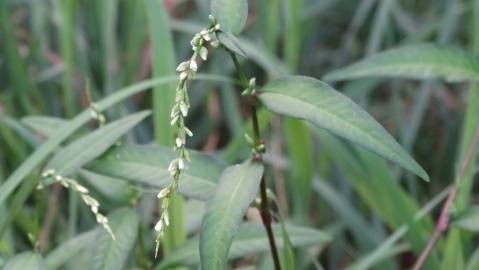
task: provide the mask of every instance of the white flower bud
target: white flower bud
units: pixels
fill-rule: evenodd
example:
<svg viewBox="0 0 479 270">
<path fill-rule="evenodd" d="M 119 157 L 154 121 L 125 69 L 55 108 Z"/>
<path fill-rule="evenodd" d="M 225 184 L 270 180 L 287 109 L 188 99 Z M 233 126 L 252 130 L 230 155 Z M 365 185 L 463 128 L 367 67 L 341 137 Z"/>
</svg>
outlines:
<svg viewBox="0 0 479 270">
<path fill-rule="evenodd" d="M 181 148 L 179 147 L 183 146 L 183 140 L 179 137 L 177 137 L 175 141 L 176 145 L 176 147 Z"/>
<path fill-rule="evenodd" d="M 158 194 L 157 196 L 160 200 L 166 197 L 170 193 L 170 189 L 168 188 L 163 188 Z"/>
<path fill-rule="evenodd" d="M 157 222 L 154 228 L 156 230 L 154 231 L 160 232 L 162 231 L 163 223 L 161 219 L 159 219 L 161 220 Z"/>
<path fill-rule="evenodd" d="M 177 72 L 182 72 L 186 70 L 189 64 L 188 61 L 183 61 L 185 62 L 180 63 L 177 68 L 177 70 L 176 68 Z"/>
<path fill-rule="evenodd" d="M 197 65 L 197 63 L 193 60 L 191 60 L 189 66 L 192 71 L 196 72 L 198 68 Z"/>
<path fill-rule="evenodd" d="M 207 60 L 208 52 L 207 48 L 205 47 L 201 47 L 199 54 L 200 56 L 203 60 Z"/>
<path fill-rule="evenodd" d="M 184 118 L 185 116 L 186 118 L 188 111 L 188 107 L 185 102 L 181 102 L 179 105 L 180 110 Z"/>
<path fill-rule="evenodd" d="M 184 129 L 186 133 L 189 137 L 192 137 L 193 135 L 192 131 L 188 128 L 185 126 Z"/>
<path fill-rule="evenodd" d="M 186 169 L 185 168 L 185 164 L 183 159 L 182 158 L 178 158 L 178 166 L 180 170 Z"/>
<path fill-rule="evenodd" d="M 179 77 L 181 81 L 182 80 L 185 80 L 187 78 L 188 74 L 188 73 L 184 71 L 182 72 L 181 72 Z"/>
</svg>

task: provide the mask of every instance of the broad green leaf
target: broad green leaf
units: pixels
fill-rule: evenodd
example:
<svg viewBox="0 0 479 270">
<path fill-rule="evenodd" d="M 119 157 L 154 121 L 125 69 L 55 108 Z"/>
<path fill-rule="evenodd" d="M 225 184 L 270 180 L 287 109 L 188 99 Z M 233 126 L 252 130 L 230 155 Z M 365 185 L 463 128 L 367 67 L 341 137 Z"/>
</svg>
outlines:
<svg viewBox="0 0 479 270">
<path fill-rule="evenodd" d="M 451 229 L 448 233 L 445 246 L 444 251 L 442 258 L 440 270 L 463 269 L 465 269 L 464 254 L 463 248 L 464 250 L 463 242 L 461 239 L 461 235 L 459 229 Z"/>
<path fill-rule="evenodd" d="M 207 200 L 207 206 L 200 233 L 200 245 L 201 263 L 202 269 L 224 269 L 226 264 L 227 256 L 237 228 L 242 219 L 247 208 L 256 197 L 264 170 L 262 164 L 251 161 L 247 161 L 239 165 L 235 165 L 227 168 L 221 176 L 218 184 L 211 198 Z"/>
<path fill-rule="evenodd" d="M 25 252 L 15 256 L 9 260 L 8 260 L 3 269 L 4 270 L 44 270 L 45 266 L 42 258 L 40 254 L 35 253 L 31 252 Z"/>
<path fill-rule="evenodd" d="M 75 256 L 81 251 L 91 246 L 91 245 L 96 239 L 98 232 L 98 228 L 90 231 L 80 234 L 68 240 L 61 244 L 48 254 L 45 259 L 46 269 L 49 270 L 55 270 L 59 268 L 64 264 L 71 258 Z"/>
<path fill-rule="evenodd" d="M 45 116 L 27 116 L 21 119 L 23 123 L 34 131 L 39 133 L 44 136 L 49 137 L 55 134 L 55 133 L 63 124 L 67 123 L 67 120 L 60 118 Z"/>
<path fill-rule="evenodd" d="M 116 238 L 114 241 L 109 234 L 104 230 L 99 230 L 98 234 L 93 246 L 94 252 L 93 251 L 94 256 L 91 261 L 91 270 L 114 270 L 123 269 L 129 254 L 132 249 L 137 237 L 139 222 L 140 224 L 140 217 L 134 209 L 123 208 L 116 211 L 109 215 L 108 216 L 109 223 Z"/>
<path fill-rule="evenodd" d="M 246 54 L 239 44 L 239 42 L 235 36 L 227 32 L 219 32 L 217 35 L 219 40 L 224 47 L 238 55 L 247 58 Z"/>
<path fill-rule="evenodd" d="M 239 34 L 243 29 L 245 25 L 248 14 L 248 0 L 211 0 L 211 10 L 212 14 L 216 19 L 220 25 L 222 30 L 229 32 L 233 34 Z"/>
<path fill-rule="evenodd" d="M 105 151 L 134 126 L 151 114 L 147 111 L 137 113 L 127 116 L 98 129 L 91 133 L 75 141 L 59 151 L 50 161 L 46 167 L 48 169 L 53 169 L 58 174 L 66 176 L 72 173 L 103 153 Z"/>
<path fill-rule="evenodd" d="M 313 124 L 360 145 L 398 164 L 419 176 L 429 182 L 429 177 L 419 164 L 416 163 L 409 155 L 382 126 L 378 123 L 365 111 L 347 97 L 343 95 L 325 83 L 310 77 L 296 76 L 292 76 L 274 80 L 263 87 L 262 92 L 259 97 L 265 106 L 273 112 L 309 121 Z"/>
<path fill-rule="evenodd" d="M 243 223 L 239 227 L 228 254 L 228 260 L 240 258 L 249 255 L 255 255 L 265 251 L 269 253 L 269 243 L 263 224 Z M 309 246 L 313 246 L 321 248 L 331 241 L 331 236 L 319 230 L 296 226 L 287 225 L 286 228 L 292 244 L 294 248 Z M 175 250 L 175 252 L 165 258 L 155 270 L 164 269 L 176 265 L 198 265 L 200 262 L 199 244 L 198 237 L 194 237 L 182 246 Z M 273 224 L 273 230 L 278 248 L 283 248 L 283 242 L 281 229 L 279 225 Z"/>
<path fill-rule="evenodd" d="M 389 50 L 369 57 L 363 60 L 344 68 L 331 72 L 323 78 L 328 81 L 333 81 L 375 76 L 392 77 L 401 77 L 415 79 L 422 79 L 439 77 L 443 77 L 449 81 L 479 80 L 479 56 L 459 49 L 429 44 L 422 44 L 418 45 L 411 45 Z"/>
<path fill-rule="evenodd" d="M 91 186 L 97 191 L 104 195 L 110 200 L 114 202 L 120 203 L 124 203 L 128 202 L 129 198 L 128 194 L 129 190 L 128 184 L 126 181 L 122 180 L 112 177 L 96 173 L 86 170 L 82 169 L 78 171 L 83 180 Z"/>
<path fill-rule="evenodd" d="M 138 146 L 126 145 L 114 148 L 98 159 L 88 165 L 87 169 L 93 172 L 109 176 L 160 189 L 165 187 L 170 183 L 171 178 L 167 170 L 172 159 L 176 157 L 176 153 L 170 147 L 154 146 Z M 179 193 L 185 196 L 201 200 L 206 200 L 214 189 L 221 173 L 225 166 L 221 163 L 208 156 L 191 150 L 191 161 L 188 165 L 188 168 L 180 175 L 179 189 Z"/>
<path fill-rule="evenodd" d="M 454 225 L 462 229 L 464 229 L 473 232 L 479 232 L 479 206 L 472 206 L 463 213 L 459 215 L 453 223 L 453 225 Z"/>
</svg>

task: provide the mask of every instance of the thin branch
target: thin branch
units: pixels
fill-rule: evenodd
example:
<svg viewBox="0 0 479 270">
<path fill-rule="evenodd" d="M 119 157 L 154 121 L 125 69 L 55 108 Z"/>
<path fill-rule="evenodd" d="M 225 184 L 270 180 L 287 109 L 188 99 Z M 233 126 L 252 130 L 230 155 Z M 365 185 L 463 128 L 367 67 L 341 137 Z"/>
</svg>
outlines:
<svg viewBox="0 0 479 270">
<path fill-rule="evenodd" d="M 281 267 L 279 258 L 278 251 L 273 232 L 272 227 L 272 216 L 270 212 L 267 193 L 266 179 L 263 174 L 260 185 L 261 204 L 260 205 L 260 213 L 264 227 L 265 227 L 267 234 L 275 270 L 281 270 Z M 257 98 L 255 94 L 249 96 L 252 120 L 254 137 L 255 143 L 258 145 L 262 144 L 259 127 L 256 106 Z M 230 55 L 233 61 L 240 78 L 241 83 L 245 88 L 249 86 L 249 83 L 243 71 L 235 54 L 232 52 L 226 49 Z M 253 161 L 257 161 L 262 162 L 262 157 L 261 153 L 256 153 L 252 156 Z"/>
</svg>

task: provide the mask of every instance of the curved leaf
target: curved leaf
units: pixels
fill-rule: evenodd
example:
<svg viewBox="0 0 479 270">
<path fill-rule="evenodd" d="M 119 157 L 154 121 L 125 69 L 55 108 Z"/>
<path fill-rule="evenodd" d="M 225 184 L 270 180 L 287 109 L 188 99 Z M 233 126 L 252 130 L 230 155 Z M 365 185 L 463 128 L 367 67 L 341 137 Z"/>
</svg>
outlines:
<svg viewBox="0 0 479 270">
<path fill-rule="evenodd" d="M 46 167 L 48 169 L 52 169 L 61 175 L 66 176 L 72 173 L 103 153 L 105 151 L 134 126 L 151 114 L 147 111 L 133 114 L 120 119 L 100 128 L 89 134 L 75 141 L 59 151 L 50 161 Z"/>
<path fill-rule="evenodd" d="M 220 25 L 222 30 L 229 32 L 233 34 L 239 34 L 243 29 L 245 25 L 248 14 L 248 0 L 211 0 L 211 10 L 212 14 L 216 19 Z"/>
<path fill-rule="evenodd" d="M 479 56 L 459 49 L 429 44 L 423 44 L 419 45 L 412 45 L 398 48 L 379 53 L 349 66 L 327 74 L 324 79 L 330 81 L 376 76 L 391 77 L 400 77 L 416 79 L 422 79 L 438 77 L 443 77 L 449 81 L 479 80 Z"/>
<path fill-rule="evenodd" d="M 242 219 L 247 208 L 255 198 L 257 194 L 264 169 L 261 163 L 256 162 L 248 161 L 239 165 L 235 165 L 228 168 L 223 172 L 215 192 L 207 202 L 207 210 L 202 225 L 200 235 L 200 245 L 201 263 L 202 269 L 221 270 L 225 268 L 226 260 L 233 238 L 238 226 Z"/>
<path fill-rule="evenodd" d="M 97 160 L 88 165 L 87 168 L 92 171 L 101 174 L 138 183 L 160 189 L 165 187 L 170 183 L 171 178 L 167 170 L 172 159 L 176 157 L 175 153 L 171 148 L 151 145 L 152 146 L 138 146 L 127 145 L 116 147 Z M 185 196 L 202 200 L 206 200 L 214 189 L 221 173 L 225 166 L 206 155 L 191 150 L 191 162 L 188 164 L 188 168 L 180 175 L 179 189 L 179 193 Z"/>
<path fill-rule="evenodd" d="M 66 241 L 60 245 L 48 254 L 45 259 L 46 269 L 49 270 L 56 270 L 64 264 L 71 258 L 75 256 L 79 252 L 90 246 L 92 242 L 96 240 L 98 231 L 99 230 L 96 229 L 80 234 Z"/>
<path fill-rule="evenodd" d="M 240 225 L 235 236 L 228 255 L 229 260 L 240 258 L 247 255 L 258 254 L 262 252 L 269 251 L 269 246 L 268 239 L 262 224 L 244 223 Z M 198 237 L 195 237 L 176 249 L 173 253 L 164 258 L 162 262 L 154 269 L 166 269 L 169 267 L 177 265 L 196 265 L 200 263 L 200 256 L 198 246 Z M 331 236 L 319 230 L 296 226 L 287 225 L 286 230 L 292 243 L 293 247 L 315 246 L 321 248 L 331 241 Z M 284 242 L 282 238 L 282 233 L 280 225 L 274 224 L 273 230 L 278 248 L 282 248 Z"/>
<path fill-rule="evenodd" d="M 472 206 L 469 208 L 463 213 L 457 217 L 453 224 L 454 225 L 462 229 L 473 232 L 479 232 L 479 206 Z"/>
<path fill-rule="evenodd" d="M 26 116 L 21 119 L 22 124 L 23 123 L 34 131 L 39 133 L 47 137 L 54 135 L 57 130 L 64 124 L 68 122 L 68 121 L 62 118 L 53 117 L 47 116 Z"/>
<path fill-rule="evenodd" d="M 237 38 L 233 35 L 227 32 L 219 32 L 217 35 L 218 39 L 224 47 L 240 56 L 247 58 L 246 54 L 239 44 L 239 42 Z"/>
<path fill-rule="evenodd" d="M 25 252 L 15 256 L 9 260 L 7 262 L 3 269 L 4 270 L 44 270 L 45 266 L 42 258 L 41 255 L 31 252 Z"/>
<path fill-rule="evenodd" d="M 306 120 L 339 136 L 343 137 L 368 149 L 398 164 L 419 176 L 428 182 L 429 178 L 427 174 L 409 155 L 382 126 L 378 123 L 365 111 L 347 97 L 343 95 L 325 83 L 310 77 L 296 76 L 291 77 L 286 77 L 272 81 L 263 88 L 259 98 L 268 109 L 276 113 Z"/>
<path fill-rule="evenodd" d="M 136 211 L 132 209 L 123 208 L 116 211 L 109 215 L 108 216 L 109 222 L 117 240 L 113 240 L 108 233 L 102 230 L 98 231 L 97 239 L 95 240 L 94 249 L 94 256 L 91 261 L 91 267 L 88 269 L 97 270 L 114 270 L 123 269 L 129 254 L 136 240 L 140 218 Z"/>
</svg>

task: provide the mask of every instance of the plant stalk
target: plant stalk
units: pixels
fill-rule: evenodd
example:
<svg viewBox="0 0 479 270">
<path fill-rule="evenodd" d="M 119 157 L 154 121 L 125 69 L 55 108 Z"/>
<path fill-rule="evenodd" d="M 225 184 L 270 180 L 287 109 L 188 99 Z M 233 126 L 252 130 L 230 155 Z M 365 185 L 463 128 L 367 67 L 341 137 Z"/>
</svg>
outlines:
<svg viewBox="0 0 479 270">
<path fill-rule="evenodd" d="M 259 209 L 263 224 L 266 230 L 274 265 L 275 270 L 281 270 L 281 267 L 279 258 L 278 251 L 273 232 L 272 227 L 272 216 L 270 212 L 269 207 L 267 192 L 266 180 L 263 174 L 260 185 L 260 194 L 261 198 L 260 209 Z M 249 99 L 251 110 L 253 130 L 255 143 L 258 145 L 262 143 L 258 121 L 257 111 L 256 107 L 257 99 L 256 95 L 253 94 Z M 234 63 L 235 67 L 239 74 L 241 84 L 245 87 L 248 87 L 249 83 L 243 71 L 235 54 L 231 51 L 227 50 L 231 57 Z M 255 161 L 262 162 L 262 157 L 261 153 L 258 154 L 254 154 L 252 158 L 254 162 Z"/>
</svg>

